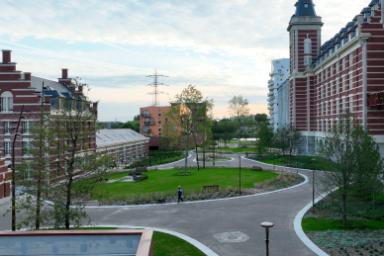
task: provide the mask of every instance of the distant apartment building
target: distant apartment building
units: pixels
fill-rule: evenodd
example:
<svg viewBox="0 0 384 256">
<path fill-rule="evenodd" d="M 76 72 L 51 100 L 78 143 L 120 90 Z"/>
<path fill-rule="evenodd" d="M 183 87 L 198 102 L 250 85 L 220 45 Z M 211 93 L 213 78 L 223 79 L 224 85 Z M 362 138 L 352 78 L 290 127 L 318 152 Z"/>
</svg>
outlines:
<svg viewBox="0 0 384 256">
<path fill-rule="evenodd" d="M 97 152 L 103 154 L 110 156 L 117 165 L 124 165 L 131 164 L 145 157 L 148 153 L 149 141 L 150 139 L 130 129 L 102 129 L 97 131 L 96 136 Z"/>
<path fill-rule="evenodd" d="M 284 59 L 277 59 L 272 61 L 272 67 L 270 75 L 270 79 L 268 83 L 268 87 L 269 91 L 268 96 L 268 108 L 270 116 L 270 121 L 274 131 L 283 126 L 282 125 L 279 120 L 283 119 L 280 107 L 280 102 L 279 100 L 282 96 L 278 93 L 282 92 L 281 87 L 283 84 L 289 77 L 290 72 L 289 71 L 289 59 L 282 58 Z"/>
<path fill-rule="evenodd" d="M 61 77 L 56 81 L 33 76 L 28 72 L 24 72 L 17 70 L 17 64 L 11 60 L 11 50 L 2 50 L 2 61 L 0 64 L 0 145 L 1 157 L 5 159 L 5 164 L 10 166 L 12 155 L 12 143 L 21 111 L 23 109 L 22 119 L 15 146 L 15 159 L 16 165 L 21 163 L 24 160 L 33 160 L 30 151 L 32 139 L 32 127 L 37 124 L 40 119 L 41 108 L 48 115 L 47 122 L 53 127 L 61 127 L 66 122 L 63 113 L 71 113 L 75 110 L 82 109 L 83 113 L 89 114 L 87 119 L 82 118 L 79 127 L 81 127 L 81 140 L 78 144 L 77 152 L 80 153 L 84 151 L 96 151 L 96 145 L 95 126 L 97 118 L 97 103 L 89 101 L 83 93 L 83 86 L 76 84 L 74 80 L 69 77 L 67 69 L 62 69 Z M 63 167 L 65 154 L 61 154 L 53 149 L 49 157 L 50 161 L 50 178 L 58 178 L 64 175 Z M 57 138 L 57 145 L 64 145 L 66 142 L 66 138 Z"/>
<path fill-rule="evenodd" d="M 165 125 L 168 121 L 167 115 L 172 108 L 169 106 L 150 106 L 148 107 L 144 107 L 140 109 L 140 133 L 145 136 L 150 137 L 150 141 L 149 146 L 151 149 L 155 149 L 159 148 L 160 143 L 160 139 L 163 135 Z"/>
</svg>

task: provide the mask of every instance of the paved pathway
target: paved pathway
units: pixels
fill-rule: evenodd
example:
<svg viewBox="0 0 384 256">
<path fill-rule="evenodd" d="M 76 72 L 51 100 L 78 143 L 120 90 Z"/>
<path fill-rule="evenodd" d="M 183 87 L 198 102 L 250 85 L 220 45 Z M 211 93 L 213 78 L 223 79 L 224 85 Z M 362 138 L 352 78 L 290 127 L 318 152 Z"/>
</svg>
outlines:
<svg viewBox="0 0 384 256">
<path fill-rule="evenodd" d="M 265 255 L 264 230 L 260 227 L 260 223 L 267 220 L 276 223 L 271 233 L 271 256 L 301 256 L 314 255 L 297 237 L 293 227 L 293 220 L 296 215 L 312 198 L 312 186 L 310 182 L 293 189 L 266 195 L 235 199 L 174 205 L 160 205 L 144 207 L 119 207 L 97 208 L 87 209 L 93 225 L 127 225 L 163 228 L 183 233 L 205 244 L 218 254 L 222 256 L 238 256 Z M 238 155 L 234 155 L 234 160 L 219 163 L 223 166 L 238 166 Z M 241 159 L 242 166 L 247 167 L 258 165 L 252 161 Z M 183 162 L 181 161 L 167 166 L 182 166 Z M 193 155 L 189 160 L 189 164 L 195 164 Z M 305 171 L 300 172 L 304 174 L 310 174 Z"/>
<path fill-rule="evenodd" d="M 271 232 L 271 256 L 305 256 L 314 255 L 299 239 L 294 231 L 293 222 L 296 215 L 305 205 L 311 201 L 312 191 L 311 181 L 293 189 L 264 195 L 233 199 L 205 202 L 149 206 L 127 207 L 89 208 L 87 209 L 92 225 L 125 225 L 155 227 L 176 231 L 189 236 L 208 246 L 220 256 L 250 256 L 265 255 L 264 230 L 259 226 L 262 221 L 273 221 L 275 225 Z M 9 200 L 2 200 L 0 204 L 0 229 L 9 229 L 9 215 L 5 217 L 1 214 L 9 207 Z M 239 155 L 232 155 L 233 161 L 220 162 L 216 165 L 225 166 L 239 166 Z M 259 165 L 252 161 L 243 158 L 240 163 L 245 167 L 249 167 Z M 183 166 L 183 160 L 162 167 Z M 189 165 L 195 165 L 193 154 L 189 159 Z M 304 170 L 299 173 L 307 174 L 311 173 Z"/>
</svg>

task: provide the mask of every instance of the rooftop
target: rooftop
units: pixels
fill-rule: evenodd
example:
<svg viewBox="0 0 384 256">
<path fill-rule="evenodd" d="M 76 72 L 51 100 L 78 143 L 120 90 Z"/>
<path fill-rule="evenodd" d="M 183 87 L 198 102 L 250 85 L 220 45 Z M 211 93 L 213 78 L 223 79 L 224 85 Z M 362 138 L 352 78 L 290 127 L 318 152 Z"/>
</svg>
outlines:
<svg viewBox="0 0 384 256">
<path fill-rule="evenodd" d="M 313 17 L 317 16 L 315 10 L 312 0 L 299 0 L 296 4 L 296 11 L 295 16 L 298 17 Z"/>
<path fill-rule="evenodd" d="M 103 147 L 107 147 L 120 144 L 126 143 L 126 144 L 130 143 L 143 142 L 148 142 L 149 138 L 146 137 L 137 132 L 130 129 L 102 129 L 96 132 L 96 142 L 97 148 Z"/>
</svg>

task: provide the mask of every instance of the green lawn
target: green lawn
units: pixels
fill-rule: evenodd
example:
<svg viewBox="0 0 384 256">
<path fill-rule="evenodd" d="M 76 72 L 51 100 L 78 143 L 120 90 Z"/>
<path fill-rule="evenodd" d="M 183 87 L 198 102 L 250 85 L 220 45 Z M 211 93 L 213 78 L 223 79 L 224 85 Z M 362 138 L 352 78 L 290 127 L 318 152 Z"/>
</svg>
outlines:
<svg viewBox="0 0 384 256">
<path fill-rule="evenodd" d="M 302 225 L 304 232 L 316 231 L 339 230 L 379 230 L 384 229 L 384 221 L 374 220 L 352 220 L 348 222 L 348 226 L 344 226 L 341 220 L 337 220 L 333 219 L 308 217 L 308 218 L 303 219 Z"/>
<path fill-rule="evenodd" d="M 219 185 L 221 189 L 236 189 L 238 185 L 238 168 L 209 168 L 198 171 L 195 169 L 189 169 L 192 174 L 188 176 L 180 176 L 180 170 L 176 169 L 157 171 L 147 171 L 148 179 L 138 182 L 130 182 L 98 183 L 94 185 L 91 194 L 92 199 L 101 201 L 106 200 L 124 200 L 135 197 L 144 197 L 153 194 L 163 194 L 176 195 L 178 185 L 182 186 L 186 195 L 201 192 L 203 186 L 208 185 Z M 242 188 L 253 188 L 255 184 L 275 178 L 278 174 L 267 171 L 257 171 L 250 169 L 242 169 Z M 127 173 L 115 173 L 106 177 L 110 180 L 118 179 L 127 176 Z M 85 179 L 75 183 L 75 189 L 79 189 L 80 187 L 89 185 L 90 179 Z"/>
<path fill-rule="evenodd" d="M 173 236 L 164 233 L 156 232 L 155 231 L 153 239 L 153 256 L 171 256 L 169 255 L 176 256 L 205 256 L 202 252 L 190 244 L 183 240 Z"/>
<path fill-rule="evenodd" d="M 291 156 L 291 159 L 289 156 L 275 155 L 269 154 L 271 155 L 257 156 L 251 158 L 263 162 L 270 164 L 299 168 L 315 170 L 332 171 L 334 168 L 334 163 L 326 159 L 316 156 Z"/>
<path fill-rule="evenodd" d="M 228 153 L 242 153 L 251 152 L 255 152 L 256 150 L 255 148 L 243 147 L 230 148 L 228 147 L 221 147 L 216 149 L 217 152 Z"/>
</svg>

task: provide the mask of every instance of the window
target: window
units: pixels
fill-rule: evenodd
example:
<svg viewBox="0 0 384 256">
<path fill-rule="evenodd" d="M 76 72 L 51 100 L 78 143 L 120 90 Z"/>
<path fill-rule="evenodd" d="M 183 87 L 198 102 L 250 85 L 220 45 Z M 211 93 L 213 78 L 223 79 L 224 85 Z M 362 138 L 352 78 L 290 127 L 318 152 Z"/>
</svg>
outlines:
<svg viewBox="0 0 384 256">
<path fill-rule="evenodd" d="M 13 96 L 11 92 L 7 91 L 1 94 L 1 112 L 12 112 L 13 110 Z"/>
<path fill-rule="evenodd" d="M 4 155 L 7 156 L 7 155 L 11 155 L 11 142 L 9 141 L 4 141 Z"/>
<path fill-rule="evenodd" d="M 3 122 L 3 130 L 4 134 L 10 134 L 11 132 L 11 122 L 7 121 Z"/>
<path fill-rule="evenodd" d="M 23 155 L 28 155 L 30 150 L 30 142 L 28 141 L 23 141 L 22 144 L 22 151 Z"/>
<path fill-rule="evenodd" d="M 347 102 L 345 97 L 343 97 L 342 100 L 342 110 L 344 114 L 347 110 L 347 105 L 346 104 Z"/>
<path fill-rule="evenodd" d="M 350 102 L 349 104 L 350 110 L 349 109 L 350 113 L 353 113 L 354 111 L 354 101 L 353 96 L 350 96 Z"/>
<path fill-rule="evenodd" d="M 30 132 L 30 125 L 29 121 L 23 121 L 22 124 L 22 133 L 25 134 L 29 134 Z"/>
<path fill-rule="evenodd" d="M 338 104 L 340 104 L 339 99 L 338 97 L 336 100 L 336 115 L 339 115 L 340 111 L 339 109 L 340 105 Z"/>
</svg>

